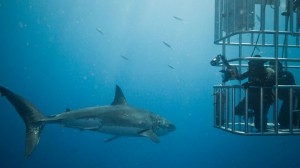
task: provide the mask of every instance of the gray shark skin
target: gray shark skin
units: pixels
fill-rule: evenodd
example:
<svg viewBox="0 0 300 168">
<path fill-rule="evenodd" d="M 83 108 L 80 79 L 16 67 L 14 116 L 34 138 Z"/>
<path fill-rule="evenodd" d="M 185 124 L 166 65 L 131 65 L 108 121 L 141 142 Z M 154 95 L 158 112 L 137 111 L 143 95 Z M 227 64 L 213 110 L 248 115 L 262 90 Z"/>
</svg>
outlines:
<svg viewBox="0 0 300 168">
<path fill-rule="evenodd" d="M 146 137 L 156 143 L 160 143 L 159 137 L 175 130 L 176 128 L 171 122 L 160 116 L 146 110 L 136 108 L 128 105 L 122 91 L 119 86 L 116 86 L 115 98 L 111 105 L 91 107 L 70 111 L 71 110 L 52 116 L 44 116 L 34 105 L 24 98 L 1 86 L 0 87 L 0 91 L 1 95 L 6 97 L 8 101 L 12 104 L 23 120 L 25 124 L 26 128 L 25 157 L 28 158 L 34 150 L 39 142 L 40 136 L 44 126 L 47 124 L 60 124 L 66 127 L 99 132 L 114 135 L 105 141 L 108 142 L 123 136 L 142 137 Z"/>
</svg>

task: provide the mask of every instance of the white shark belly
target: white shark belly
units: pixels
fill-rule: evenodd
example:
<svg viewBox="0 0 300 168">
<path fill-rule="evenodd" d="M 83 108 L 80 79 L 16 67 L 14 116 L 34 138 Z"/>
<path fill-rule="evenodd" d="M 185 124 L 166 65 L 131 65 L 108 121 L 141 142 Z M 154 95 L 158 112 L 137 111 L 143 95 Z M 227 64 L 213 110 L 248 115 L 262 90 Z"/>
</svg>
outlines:
<svg viewBox="0 0 300 168">
<path fill-rule="evenodd" d="M 65 120 L 61 121 L 62 126 L 72 128 L 77 128 L 81 130 L 97 130 L 102 126 L 101 121 L 99 118 L 86 118 L 82 119 L 77 119 L 71 120 L 73 119 Z"/>
<path fill-rule="evenodd" d="M 86 119 L 67 120 L 66 120 L 60 123 L 65 127 L 74 128 L 76 128 L 82 130 L 86 130 L 95 131 L 108 134 L 122 136 L 140 136 L 139 133 L 147 128 L 138 127 L 122 125 L 107 125 L 103 124 L 101 119 L 97 118 L 84 118 Z"/>
<path fill-rule="evenodd" d="M 102 126 L 102 127 L 98 129 L 98 131 L 103 133 L 115 135 L 122 136 L 140 136 L 139 133 L 144 130 L 146 129 L 136 127 L 122 126 Z"/>
</svg>

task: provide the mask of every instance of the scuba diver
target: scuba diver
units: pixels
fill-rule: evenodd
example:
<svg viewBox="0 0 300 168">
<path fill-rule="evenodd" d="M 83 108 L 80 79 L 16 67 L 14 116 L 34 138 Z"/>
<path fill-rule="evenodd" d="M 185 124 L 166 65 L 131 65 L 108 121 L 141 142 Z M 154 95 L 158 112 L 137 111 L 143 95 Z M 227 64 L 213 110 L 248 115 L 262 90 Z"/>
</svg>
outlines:
<svg viewBox="0 0 300 168">
<path fill-rule="evenodd" d="M 280 109 L 278 118 L 278 122 L 280 125 L 280 129 L 288 129 L 290 126 L 290 92 L 289 88 L 278 88 L 278 97 L 282 102 Z M 278 85 L 296 85 L 294 77 L 292 73 L 288 71 L 284 71 L 282 65 L 279 61 L 277 64 L 278 76 Z M 292 103 L 293 107 L 292 109 L 295 109 L 297 105 L 296 102 L 298 101 L 296 101 L 299 97 L 299 90 L 295 89 L 293 89 Z M 294 113 L 292 123 L 293 121 L 293 125 L 297 125 L 297 120 L 298 116 Z M 276 66 L 275 61 L 270 61 L 269 64 L 271 68 L 275 70 L 276 69 L 275 64 Z"/>
<path fill-rule="evenodd" d="M 223 84 L 229 80 L 237 80 L 241 81 L 248 78 L 248 81 L 242 84 L 243 88 L 248 89 L 248 109 L 247 113 L 249 117 L 254 117 L 254 125 L 258 131 L 262 131 L 266 130 L 267 126 L 267 115 L 270 107 L 273 102 L 274 96 L 273 98 L 272 88 L 275 84 L 275 74 L 273 69 L 264 66 L 266 60 L 260 59 L 261 55 L 256 55 L 253 57 L 258 59 L 251 59 L 248 63 L 248 70 L 241 74 L 238 72 L 236 67 L 229 64 L 225 56 L 221 55 L 216 56 L 211 62 L 212 66 L 218 65 L 221 59 L 226 68 L 220 71 L 223 75 Z M 246 112 L 245 110 L 246 106 L 246 98 L 243 98 L 234 109 L 235 109 L 235 115 L 241 116 L 245 116 Z M 263 95 L 262 100 L 263 104 L 261 106 L 261 92 L 261 87 L 263 87 Z M 261 107 L 262 106 L 263 108 L 261 113 Z M 261 127 L 261 123 L 263 124 Z"/>
<path fill-rule="evenodd" d="M 299 10 L 300 6 L 300 0 L 293 0 L 292 3 L 292 10 L 293 12 L 297 12 Z M 285 11 L 280 14 L 284 16 L 289 16 L 290 14 L 290 0 L 287 0 L 286 3 L 286 7 Z"/>
<path fill-rule="evenodd" d="M 247 112 L 249 117 L 254 117 L 254 125 L 258 131 L 262 131 L 266 130 L 267 126 L 267 115 L 270 107 L 273 102 L 272 85 L 273 87 L 275 83 L 275 79 L 274 70 L 270 68 L 267 68 L 264 66 L 265 60 L 254 59 L 248 62 L 248 71 L 245 72 L 236 76 L 236 80 L 242 81 L 248 77 L 248 81 L 242 84 L 243 88 L 248 89 L 248 110 Z M 241 116 L 245 115 L 246 98 L 243 98 L 235 108 L 235 115 L 239 115 Z M 261 93 L 260 91 L 260 87 L 264 87 L 263 90 L 263 106 L 262 113 L 260 109 L 261 107 L 261 102 L 260 97 Z M 256 54 L 254 57 L 258 58 L 262 56 Z M 263 124 L 261 127 L 261 123 Z"/>
</svg>

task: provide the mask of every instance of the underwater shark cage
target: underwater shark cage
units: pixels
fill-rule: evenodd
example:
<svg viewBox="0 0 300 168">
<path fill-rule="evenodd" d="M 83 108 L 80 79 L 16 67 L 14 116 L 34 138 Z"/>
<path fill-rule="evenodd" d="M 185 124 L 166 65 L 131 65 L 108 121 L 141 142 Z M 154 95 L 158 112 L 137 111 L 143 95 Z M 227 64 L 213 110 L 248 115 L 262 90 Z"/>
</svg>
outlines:
<svg viewBox="0 0 300 168">
<path fill-rule="evenodd" d="M 300 135 L 300 95 L 295 93 L 300 92 L 300 85 L 280 85 L 278 82 L 278 62 L 282 64 L 284 70 L 292 72 L 297 82 L 300 68 L 300 0 L 215 0 L 215 27 L 214 44 L 222 46 L 222 53 L 217 56 L 211 61 L 211 65 L 220 68 L 223 75 L 223 81 L 218 85 L 213 86 L 214 98 L 214 127 L 232 133 L 243 135 Z M 275 85 L 268 88 L 264 87 L 256 87 L 259 91 L 257 98 L 259 112 L 253 115 L 253 110 L 249 106 L 249 94 L 251 86 L 247 88 L 243 87 L 242 83 L 246 81 L 230 80 L 224 78 L 233 71 L 240 72 L 244 72 L 248 70 L 248 62 L 251 60 L 262 60 L 265 62 L 273 62 L 275 66 L 273 73 L 275 74 Z M 288 124 L 285 128 L 279 123 L 281 106 L 283 102 L 279 98 L 278 90 L 285 89 L 289 95 L 288 110 L 284 111 L 289 118 L 285 118 Z M 264 99 L 267 89 L 272 90 L 272 103 L 267 114 L 264 114 Z M 244 113 L 237 115 L 236 107 L 243 99 L 245 100 Z M 260 129 L 254 125 L 266 125 L 266 128 Z M 264 63 L 265 68 L 271 68 L 266 63 Z M 260 121 L 255 122 L 255 117 L 260 118 Z M 263 118 L 267 118 L 267 124 L 265 124 Z M 262 57 L 253 57 L 253 55 L 259 55 Z"/>
</svg>

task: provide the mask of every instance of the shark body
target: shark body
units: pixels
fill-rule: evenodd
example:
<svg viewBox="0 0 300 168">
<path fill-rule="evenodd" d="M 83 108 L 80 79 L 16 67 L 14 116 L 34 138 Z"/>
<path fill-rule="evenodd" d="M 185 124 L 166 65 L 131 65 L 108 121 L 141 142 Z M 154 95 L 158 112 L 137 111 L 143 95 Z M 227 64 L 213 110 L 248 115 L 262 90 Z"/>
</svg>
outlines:
<svg viewBox="0 0 300 168">
<path fill-rule="evenodd" d="M 172 123 L 166 119 L 158 115 L 143 109 L 136 108 L 128 105 L 125 97 L 119 86 L 116 86 L 115 98 L 111 105 L 89 107 L 71 111 L 71 110 L 52 116 L 44 116 L 32 103 L 20 96 L 5 88 L 0 86 L 0 93 L 7 98 L 9 102 L 13 105 L 25 123 L 26 127 L 25 157 L 29 157 L 32 153 L 39 142 L 41 132 L 45 124 L 60 124 L 66 127 L 99 132 L 113 135 L 112 137 L 106 140 L 106 142 L 110 141 L 122 136 L 146 137 L 156 143 L 160 143 L 159 136 L 165 135 L 176 129 Z"/>
</svg>

